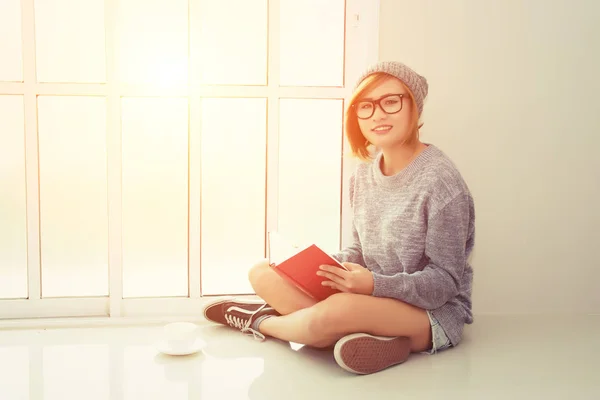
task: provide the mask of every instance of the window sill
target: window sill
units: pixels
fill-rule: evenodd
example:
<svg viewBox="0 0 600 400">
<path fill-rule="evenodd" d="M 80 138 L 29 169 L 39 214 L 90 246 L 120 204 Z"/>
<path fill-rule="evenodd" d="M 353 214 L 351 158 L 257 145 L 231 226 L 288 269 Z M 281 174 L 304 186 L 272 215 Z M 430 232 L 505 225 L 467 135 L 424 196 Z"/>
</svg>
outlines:
<svg viewBox="0 0 600 400">
<path fill-rule="evenodd" d="M 0 329 L 50 329 L 100 327 L 152 325 L 181 321 L 197 323 L 207 323 L 203 315 L 203 309 L 208 303 L 229 297 L 230 296 L 211 296 L 198 298 L 153 298 L 125 299 L 121 300 L 121 316 L 110 316 L 108 310 L 108 298 L 97 298 L 93 299 L 73 298 L 30 300 L 0 300 L 0 306 L 0 316 Z M 234 296 L 239 298 L 258 299 L 255 295 Z"/>
</svg>

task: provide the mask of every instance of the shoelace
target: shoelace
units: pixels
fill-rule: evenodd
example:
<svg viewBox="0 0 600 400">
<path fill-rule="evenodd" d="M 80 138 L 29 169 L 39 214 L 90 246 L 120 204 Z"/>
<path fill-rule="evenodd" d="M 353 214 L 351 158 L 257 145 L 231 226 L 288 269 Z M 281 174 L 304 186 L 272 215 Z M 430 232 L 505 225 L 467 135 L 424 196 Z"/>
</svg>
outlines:
<svg viewBox="0 0 600 400">
<path fill-rule="evenodd" d="M 246 318 L 242 318 L 234 316 L 227 313 L 224 314 L 225 319 L 229 325 L 237 329 L 240 329 L 241 332 L 245 334 L 252 334 L 255 340 L 265 341 L 265 336 L 261 333 L 251 328 L 252 320 L 253 317 L 264 308 L 267 304 L 265 303 L 255 311 L 254 311 L 250 317 Z"/>
</svg>

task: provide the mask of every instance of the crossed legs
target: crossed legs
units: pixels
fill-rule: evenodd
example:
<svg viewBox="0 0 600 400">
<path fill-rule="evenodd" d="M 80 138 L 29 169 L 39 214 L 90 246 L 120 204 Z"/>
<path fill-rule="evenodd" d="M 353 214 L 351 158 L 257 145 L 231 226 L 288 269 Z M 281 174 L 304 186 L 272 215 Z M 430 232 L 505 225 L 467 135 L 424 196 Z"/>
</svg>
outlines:
<svg viewBox="0 0 600 400">
<path fill-rule="evenodd" d="M 343 337 L 355 333 L 366 333 L 372 335 L 391 337 L 406 337 L 410 342 L 410 352 L 426 351 L 431 348 L 432 342 L 430 322 L 426 311 L 395 299 L 345 293 L 336 294 L 321 302 L 317 302 L 279 276 L 268 264 L 266 260 L 254 265 L 248 275 L 256 294 L 282 315 L 263 320 L 259 327 L 261 333 L 279 339 L 321 348 L 330 347 Z"/>
</svg>

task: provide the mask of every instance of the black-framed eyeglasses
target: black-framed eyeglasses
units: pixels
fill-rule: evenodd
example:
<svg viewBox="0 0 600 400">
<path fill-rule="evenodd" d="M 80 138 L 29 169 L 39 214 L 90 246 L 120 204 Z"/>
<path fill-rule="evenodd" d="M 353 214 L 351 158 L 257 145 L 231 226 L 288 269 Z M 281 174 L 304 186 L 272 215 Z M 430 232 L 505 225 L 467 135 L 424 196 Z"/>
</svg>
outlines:
<svg viewBox="0 0 600 400">
<path fill-rule="evenodd" d="M 403 98 L 404 94 L 390 94 L 375 100 L 362 100 L 353 104 L 356 114 L 359 119 L 367 119 L 373 116 L 377 105 L 387 114 L 394 114 L 400 112 L 403 106 Z"/>
</svg>

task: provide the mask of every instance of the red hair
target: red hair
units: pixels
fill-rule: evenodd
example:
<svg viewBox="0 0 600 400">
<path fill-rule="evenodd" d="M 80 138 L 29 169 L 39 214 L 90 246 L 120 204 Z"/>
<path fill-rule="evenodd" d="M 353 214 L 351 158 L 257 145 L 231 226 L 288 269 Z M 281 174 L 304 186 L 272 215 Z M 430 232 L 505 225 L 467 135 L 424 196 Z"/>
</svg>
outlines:
<svg viewBox="0 0 600 400">
<path fill-rule="evenodd" d="M 374 73 L 363 80 L 353 94 L 346 109 L 344 121 L 345 132 L 353 154 L 360 159 L 367 161 L 373 158 L 369 150 L 370 144 L 364 136 L 359 125 L 355 109 L 355 104 L 363 97 L 365 93 L 373 89 L 383 82 L 389 79 L 398 79 L 384 73 Z M 411 123 L 411 135 L 402 143 L 412 145 L 419 137 L 419 130 L 423 124 L 419 124 L 419 120 L 418 109 L 412 91 L 402 82 L 398 80 L 406 91 L 412 104 Z"/>
</svg>

